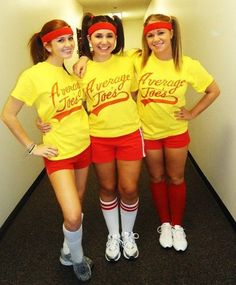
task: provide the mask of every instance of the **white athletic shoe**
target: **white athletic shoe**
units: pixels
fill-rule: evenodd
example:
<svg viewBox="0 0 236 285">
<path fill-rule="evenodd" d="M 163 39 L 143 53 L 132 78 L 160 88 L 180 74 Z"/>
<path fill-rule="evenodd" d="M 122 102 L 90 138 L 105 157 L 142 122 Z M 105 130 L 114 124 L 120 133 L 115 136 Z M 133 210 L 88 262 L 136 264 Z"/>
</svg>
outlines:
<svg viewBox="0 0 236 285">
<path fill-rule="evenodd" d="M 157 228 L 157 232 L 160 234 L 159 241 L 159 242 L 163 248 L 171 248 L 173 244 L 172 233 L 172 228 L 170 223 L 163 223 L 162 225 Z"/>
<path fill-rule="evenodd" d="M 66 254 L 64 252 L 62 248 L 61 250 L 60 261 L 62 265 L 66 266 L 70 266 L 73 265 L 71 258 L 71 254 L 70 253 Z"/>
<path fill-rule="evenodd" d="M 186 238 L 186 235 L 183 228 L 181 226 L 177 225 L 176 225 L 172 227 L 173 245 L 176 251 L 185 251 L 188 245 Z"/>
<path fill-rule="evenodd" d="M 116 234 L 112 234 L 114 235 L 108 235 L 107 243 L 106 244 L 105 257 L 107 261 L 118 261 L 121 255 L 120 248 L 121 241 L 120 239 L 120 235 Z"/>
<path fill-rule="evenodd" d="M 137 247 L 135 240 L 139 238 L 139 236 L 137 233 L 129 232 L 123 232 L 122 234 L 122 238 L 123 254 L 125 258 L 130 260 L 132 259 L 136 259 L 139 255 L 139 251 Z"/>
</svg>

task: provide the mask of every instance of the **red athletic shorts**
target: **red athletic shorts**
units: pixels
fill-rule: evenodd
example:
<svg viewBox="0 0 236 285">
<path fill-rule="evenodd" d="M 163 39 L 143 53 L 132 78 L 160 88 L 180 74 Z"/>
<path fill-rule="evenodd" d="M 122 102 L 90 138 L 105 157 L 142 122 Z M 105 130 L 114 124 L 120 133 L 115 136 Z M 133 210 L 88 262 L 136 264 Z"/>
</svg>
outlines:
<svg viewBox="0 0 236 285">
<path fill-rule="evenodd" d="M 64 169 L 79 169 L 87 167 L 91 164 L 91 148 L 90 146 L 81 153 L 73 157 L 56 161 L 53 161 L 46 158 L 44 158 L 45 167 L 48 175 L 56 171 Z"/>
<path fill-rule="evenodd" d="M 190 143 L 190 139 L 189 132 L 187 131 L 184 133 L 179 135 L 171 136 L 162 139 L 154 140 L 144 140 L 145 146 L 145 150 L 152 150 L 166 148 L 181 148 L 186 146 Z"/>
<path fill-rule="evenodd" d="M 95 137 L 91 136 L 92 161 L 92 162 L 97 163 L 105 163 L 113 161 L 114 159 L 127 161 L 140 160 L 145 156 L 144 151 L 144 144 L 142 134 L 140 130 L 139 130 L 127 135 L 111 138 L 107 138 Z"/>
</svg>

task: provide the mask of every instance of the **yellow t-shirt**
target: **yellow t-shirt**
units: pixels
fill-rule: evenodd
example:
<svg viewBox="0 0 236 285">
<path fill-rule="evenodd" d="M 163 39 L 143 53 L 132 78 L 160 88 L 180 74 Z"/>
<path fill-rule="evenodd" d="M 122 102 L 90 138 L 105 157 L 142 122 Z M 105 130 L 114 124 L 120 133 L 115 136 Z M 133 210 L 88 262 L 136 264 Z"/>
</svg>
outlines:
<svg viewBox="0 0 236 285">
<path fill-rule="evenodd" d="M 169 136 L 181 134 L 188 130 L 188 121 L 177 120 L 174 115 L 174 112 L 179 110 L 179 108 L 185 106 L 185 95 L 188 85 L 191 85 L 198 93 L 203 93 L 209 85 L 213 82 L 213 78 L 202 66 L 198 61 L 186 56 L 183 57 L 183 64 L 180 72 L 175 71 L 173 60 L 162 61 L 156 58 L 154 54 L 151 54 L 146 65 L 143 69 L 137 68 L 138 74 L 139 90 L 137 102 L 139 114 L 141 121 L 144 138 L 152 140 L 164 138 Z"/>
<path fill-rule="evenodd" d="M 90 144 L 88 117 L 83 105 L 83 94 L 78 77 L 69 75 L 62 67 L 58 67 L 45 62 L 41 62 L 24 71 L 20 76 L 18 82 L 10 95 L 22 101 L 29 106 L 33 105 L 36 109 L 39 116 L 44 122 L 48 122 L 52 125 L 52 130 L 43 136 L 43 140 L 44 144 L 54 146 L 58 148 L 59 152 L 59 156 L 50 158 L 52 160 L 59 160 L 72 157 L 80 153 L 87 148 Z"/>
<path fill-rule="evenodd" d="M 90 135 L 98 137 L 117 137 L 131 133 L 137 130 L 140 126 L 140 122 L 137 110 L 137 106 L 131 95 L 132 92 L 137 90 L 137 83 L 134 74 L 134 68 L 132 62 L 128 57 L 116 55 L 113 55 L 109 60 L 102 62 L 88 61 L 86 73 L 83 79 L 83 88 L 86 99 L 89 116 Z"/>
</svg>

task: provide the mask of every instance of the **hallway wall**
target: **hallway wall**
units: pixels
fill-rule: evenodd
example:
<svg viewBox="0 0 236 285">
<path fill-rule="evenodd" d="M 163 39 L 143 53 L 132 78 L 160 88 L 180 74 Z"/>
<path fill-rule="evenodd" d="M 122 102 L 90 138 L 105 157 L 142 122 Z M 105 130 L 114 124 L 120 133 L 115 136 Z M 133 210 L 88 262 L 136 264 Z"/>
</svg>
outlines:
<svg viewBox="0 0 236 285">
<path fill-rule="evenodd" d="M 194 120 L 190 122 L 190 131 L 191 137 L 190 152 L 196 162 L 221 199 L 224 204 L 236 221 L 236 193 L 235 189 L 236 181 L 235 169 L 236 157 L 236 124 L 235 113 L 236 99 L 235 94 L 236 44 L 236 30 L 235 19 L 236 4 L 234 0 L 228 0 L 227 3 L 220 0 L 197 1 L 191 0 L 152 0 L 145 16 L 154 13 L 164 13 L 168 15 L 174 15 L 179 19 L 182 31 L 184 54 L 188 55 L 199 60 L 214 77 L 220 86 L 221 92 L 220 96 L 211 107 Z M 188 104 L 190 107 L 201 97 L 190 89 L 187 96 Z"/>
<path fill-rule="evenodd" d="M 143 19 L 134 19 L 128 20 L 126 19 L 122 21 L 123 23 L 125 38 L 125 50 L 128 50 L 134 48 L 141 48 L 142 44 L 141 41 L 141 37 L 142 35 L 140 31 L 142 30 L 143 26 Z"/>
<path fill-rule="evenodd" d="M 73 28 L 78 27 L 82 16 L 82 8 L 76 0 L 69 0 L 65 1 L 61 0 L 48 0 L 34 1 L 28 0 L 20 1 L 10 0 L 1 5 L 0 18 L 1 32 L 0 51 L 1 49 L 0 58 L 1 89 L 0 104 L 1 109 L 15 83 L 19 73 L 32 64 L 30 59 L 29 52 L 27 45 L 29 39 L 35 32 L 39 31 L 44 23 L 54 18 L 61 18 L 67 21 Z M 1 122 L 0 125 L 0 141 L 1 145 L 0 152 L 1 161 L 0 166 L 0 226 L 1 226 L 30 187 L 43 169 L 43 164 L 41 158 L 26 156 L 24 149 Z M 39 142 L 39 133 L 35 126 L 34 112 L 30 109 L 26 107 L 21 112 L 20 117 L 27 129 L 30 130 L 30 136 L 37 142 Z M 68 68 L 72 65 L 68 61 Z"/>
</svg>

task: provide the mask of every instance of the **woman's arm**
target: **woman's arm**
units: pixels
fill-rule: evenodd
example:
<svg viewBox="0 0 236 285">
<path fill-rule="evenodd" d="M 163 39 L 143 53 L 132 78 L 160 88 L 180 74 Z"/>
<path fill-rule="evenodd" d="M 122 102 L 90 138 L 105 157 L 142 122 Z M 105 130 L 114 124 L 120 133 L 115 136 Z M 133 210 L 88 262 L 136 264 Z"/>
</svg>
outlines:
<svg viewBox="0 0 236 285">
<path fill-rule="evenodd" d="M 13 134 L 24 147 L 28 148 L 33 142 L 28 136 L 17 118 L 17 116 L 24 104 L 23 102 L 15 98 L 10 96 L 7 101 L 3 109 L 2 113 L 2 117 L 1 117 L 3 121 L 7 126 Z"/>
<path fill-rule="evenodd" d="M 73 71 L 78 77 L 82 78 L 84 75 L 86 71 L 87 63 L 89 59 L 87 56 L 81 56 L 77 62 L 73 65 Z"/>
<path fill-rule="evenodd" d="M 207 88 L 205 91 L 205 94 L 195 106 L 190 110 L 185 109 L 184 107 L 179 109 L 181 110 L 177 112 L 175 112 L 175 116 L 177 119 L 184 120 L 191 120 L 195 118 L 206 109 L 210 106 L 219 95 L 220 94 L 220 90 L 216 82 L 214 80 Z"/>
<path fill-rule="evenodd" d="M 18 119 L 17 116 L 24 104 L 23 102 L 11 96 L 10 95 L 3 109 L 1 116 L 2 121 L 4 122 L 16 138 L 27 150 L 30 154 L 38 155 L 39 156 L 50 157 L 57 156 L 58 152 L 56 148 L 54 147 L 47 146 L 43 145 L 39 145 L 37 146 L 29 137 Z"/>
<path fill-rule="evenodd" d="M 134 91 L 136 92 L 131 92 L 131 95 L 134 101 L 137 102 L 137 97 L 138 91 Z"/>
<path fill-rule="evenodd" d="M 51 125 L 52 124 L 43 122 L 41 118 L 37 117 L 36 120 L 36 125 L 39 130 L 44 134 L 45 134 L 51 131 L 52 127 L 51 129 Z"/>
</svg>

